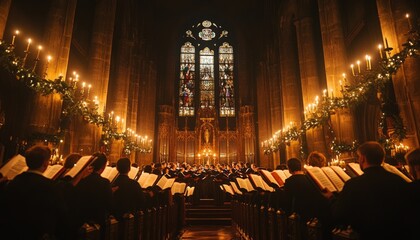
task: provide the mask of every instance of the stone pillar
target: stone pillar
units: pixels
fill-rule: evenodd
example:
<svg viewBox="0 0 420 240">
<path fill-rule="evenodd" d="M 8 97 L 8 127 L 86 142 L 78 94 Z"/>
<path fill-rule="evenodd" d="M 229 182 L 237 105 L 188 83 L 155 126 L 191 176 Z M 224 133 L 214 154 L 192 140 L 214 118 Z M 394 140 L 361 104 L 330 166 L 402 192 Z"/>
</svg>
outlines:
<svg viewBox="0 0 420 240">
<path fill-rule="evenodd" d="M 51 7 L 48 14 L 46 28 L 47 30 L 44 37 L 45 49 L 52 57 L 52 61 L 48 65 L 48 69 L 44 60 L 44 65 L 39 68 L 42 69 L 41 74 L 46 73 L 46 79 L 55 79 L 61 74 L 65 76 L 67 70 L 74 19 L 77 0 L 58 0 L 51 2 Z M 59 127 L 61 112 L 61 97 L 57 94 L 50 94 L 52 95 L 45 96 L 37 95 L 33 103 L 33 107 L 31 115 L 30 124 L 31 131 L 52 134 L 56 134 Z"/>
<path fill-rule="evenodd" d="M 398 71 L 393 77 L 393 82 L 396 98 L 400 111 L 401 116 L 407 129 L 407 138 L 404 144 L 413 147 L 419 146 L 420 138 L 420 87 L 418 83 L 420 80 L 420 75 L 418 71 L 420 68 L 420 60 L 417 58 L 411 58 L 409 57 Z M 403 48 L 402 44 L 406 42 L 408 36 L 406 35 L 409 31 L 409 23 L 405 16 L 406 13 L 416 14 L 410 6 L 407 0 L 395 2 L 387 0 L 377 0 L 378 15 L 383 36 L 383 41 L 387 40 L 389 46 L 393 48 L 391 55 L 395 54 L 401 51 Z M 414 27 L 416 22 L 416 21 L 412 15 L 411 20 Z"/>
<path fill-rule="evenodd" d="M 303 105 L 304 107 L 315 102 L 315 96 L 322 97 L 321 81 L 318 72 L 316 48 L 314 32 L 314 25 L 312 17 L 308 16 L 301 16 L 303 17 L 295 21 L 299 59 L 299 65 L 302 93 Z M 326 153 L 326 144 L 322 127 L 311 129 L 306 132 L 306 140 L 308 151 L 308 153 L 315 150 Z"/>
<path fill-rule="evenodd" d="M 6 25 L 11 4 L 11 0 L 0 0 L 0 39 L 3 39 Z"/>
<path fill-rule="evenodd" d="M 283 106 L 283 128 L 285 128 L 292 122 L 298 126 L 301 124 L 301 116 L 303 113 L 301 99 L 301 95 L 298 64 L 295 34 L 294 26 L 292 25 L 290 17 L 281 16 L 280 37 L 280 62 L 281 86 L 281 91 Z M 296 157 L 300 157 L 300 143 L 296 141 L 292 141 L 288 147 L 286 147 L 286 158 Z"/>
<path fill-rule="evenodd" d="M 105 0 L 101 1 L 96 1 L 95 12 L 94 11 L 92 32 L 89 53 L 89 74 L 88 81 L 93 86 L 90 92 L 90 100 L 97 96 L 99 101 L 98 112 L 100 114 L 104 113 L 104 111 L 106 104 L 110 71 L 111 55 L 114 29 L 116 6 L 116 0 Z M 78 136 L 78 149 L 86 149 L 85 154 L 89 154 L 98 151 L 101 128 L 82 120 L 79 122 L 79 126 L 75 135 Z"/>
<path fill-rule="evenodd" d="M 174 134 L 174 107 L 167 105 L 160 105 L 159 108 L 158 124 L 158 128 L 157 151 L 158 156 L 155 161 L 159 162 L 166 161 L 173 159 L 177 156 L 172 156 L 174 152 L 173 150 L 175 145 Z"/>
<path fill-rule="evenodd" d="M 248 105 L 246 106 L 241 106 L 240 109 L 239 115 L 240 119 L 239 124 L 239 130 L 241 142 L 243 143 L 243 148 L 245 159 L 244 161 L 247 162 L 255 163 L 255 143 L 254 114 L 253 107 Z M 268 166 L 272 168 L 274 166 Z"/>
<path fill-rule="evenodd" d="M 116 26 L 119 31 L 115 33 L 114 38 L 118 41 L 114 45 L 118 47 L 114 50 L 115 56 L 111 61 L 115 61 L 114 67 L 112 71 L 114 73 L 111 77 L 111 81 L 109 82 L 107 103 L 106 110 L 107 112 L 114 111 L 115 115 L 121 117 L 124 121 L 118 131 L 121 132 L 126 129 L 126 122 L 129 104 L 129 98 L 131 70 L 133 65 L 131 56 L 133 49 L 133 41 L 132 37 L 133 31 L 133 24 L 131 20 L 133 16 L 132 13 L 134 9 L 132 9 L 131 2 L 121 1 L 117 5 Z M 113 144 L 111 150 L 110 156 L 110 161 L 117 161 L 122 155 L 122 146 L 118 146 L 118 144 Z"/>
<path fill-rule="evenodd" d="M 346 72 L 348 68 L 346 53 L 346 49 L 343 32 L 339 9 L 339 0 L 318 0 L 319 12 L 324 59 L 325 70 L 327 83 L 327 87 L 330 91 L 333 90 L 336 95 L 339 94 L 340 88 L 339 81 L 342 77 L 342 73 Z M 349 143 L 355 140 L 354 117 L 348 108 L 344 110 L 337 110 L 335 115 L 331 115 L 332 125 L 338 141 Z M 328 145 L 332 139 L 327 139 Z"/>
</svg>

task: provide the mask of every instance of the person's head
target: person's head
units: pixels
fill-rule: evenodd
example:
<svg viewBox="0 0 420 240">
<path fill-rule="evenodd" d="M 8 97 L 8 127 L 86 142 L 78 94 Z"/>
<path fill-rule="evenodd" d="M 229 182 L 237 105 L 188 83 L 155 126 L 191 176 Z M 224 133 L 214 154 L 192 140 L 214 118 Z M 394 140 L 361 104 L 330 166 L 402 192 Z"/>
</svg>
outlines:
<svg viewBox="0 0 420 240">
<path fill-rule="evenodd" d="M 69 169 L 73 167 L 82 156 L 78 153 L 72 153 L 68 155 L 65 159 L 64 164 L 64 168 Z"/>
<path fill-rule="evenodd" d="M 117 169 L 120 174 L 126 174 L 130 171 L 131 167 L 131 163 L 129 159 L 127 158 L 120 158 L 117 162 L 117 166 L 116 164 Z"/>
<path fill-rule="evenodd" d="M 290 160 L 289 158 L 287 162 L 287 166 L 289 170 L 289 171 L 291 174 L 298 171 L 302 171 L 302 164 L 300 160 L 296 158 L 290 158 Z"/>
<path fill-rule="evenodd" d="M 314 151 L 310 153 L 307 160 L 308 164 L 308 165 L 316 167 L 322 167 L 326 166 L 326 159 L 325 155 L 319 152 L 315 151 Z"/>
<path fill-rule="evenodd" d="M 94 172 L 99 172 L 101 173 L 105 168 L 107 162 L 107 158 L 105 154 L 103 153 L 96 153 L 93 155 L 94 159 L 93 162 L 91 164 L 92 167 Z"/>
<path fill-rule="evenodd" d="M 405 159 L 406 159 L 409 166 L 409 171 L 415 180 L 420 180 L 420 148 L 416 148 L 416 149 L 410 151 L 405 155 Z"/>
<path fill-rule="evenodd" d="M 29 170 L 37 170 L 43 172 L 45 171 L 48 166 L 51 155 L 51 149 L 44 145 L 35 145 L 26 150 L 25 155 L 26 164 L 27 164 Z"/>
<path fill-rule="evenodd" d="M 383 147 L 377 142 L 373 141 L 369 141 L 364 143 L 358 147 L 357 152 L 360 166 L 362 170 L 372 166 L 380 166 L 384 160 L 385 156 L 385 151 Z"/>
<path fill-rule="evenodd" d="M 153 170 L 151 165 L 145 165 L 143 171 L 144 172 L 148 173 L 152 173 L 152 169 Z"/>
</svg>

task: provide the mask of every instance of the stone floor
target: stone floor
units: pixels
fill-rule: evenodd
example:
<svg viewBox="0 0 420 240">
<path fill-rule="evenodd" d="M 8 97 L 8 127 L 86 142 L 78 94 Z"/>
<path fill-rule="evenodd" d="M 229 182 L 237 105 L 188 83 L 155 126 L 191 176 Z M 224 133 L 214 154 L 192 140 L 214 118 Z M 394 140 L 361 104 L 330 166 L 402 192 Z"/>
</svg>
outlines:
<svg viewBox="0 0 420 240">
<path fill-rule="evenodd" d="M 190 226 L 185 227 L 181 236 L 180 240 L 240 240 L 239 234 L 236 232 L 232 226 L 209 225 L 196 225 Z"/>
</svg>

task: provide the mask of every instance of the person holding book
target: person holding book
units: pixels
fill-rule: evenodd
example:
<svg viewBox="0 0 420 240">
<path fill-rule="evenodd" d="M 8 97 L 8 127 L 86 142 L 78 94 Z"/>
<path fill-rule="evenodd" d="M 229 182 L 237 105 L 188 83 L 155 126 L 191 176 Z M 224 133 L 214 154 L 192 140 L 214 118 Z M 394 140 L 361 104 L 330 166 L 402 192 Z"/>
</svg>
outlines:
<svg viewBox="0 0 420 240">
<path fill-rule="evenodd" d="M 325 155 L 317 151 L 314 151 L 310 153 L 307 159 L 307 163 L 309 166 L 320 167 L 324 167 L 328 164 L 327 163 Z"/>
<path fill-rule="evenodd" d="M 134 180 L 129 178 L 128 174 L 131 168 L 130 164 L 130 160 L 127 158 L 122 158 L 117 161 L 117 169 L 119 174 L 113 184 L 113 188 L 117 188 L 113 193 L 113 203 L 112 212 L 118 221 L 122 220 L 124 214 L 129 213 L 134 213 L 144 208 L 145 197 L 141 188 L 138 182 Z"/>
<path fill-rule="evenodd" d="M 36 145 L 25 151 L 25 159 L 28 170 L 18 175 L 6 186 L 4 198 L 4 205 L 2 205 L 0 211 L 5 218 L 6 222 L 2 226 L 2 236 L 6 239 L 49 239 L 62 238 L 64 233 L 63 230 L 65 228 L 67 219 L 65 206 L 56 189 L 52 180 L 43 176 L 43 172 L 47 169 L 51 155 L 51 151 L 47 146 L 41 145 Z"/>
<path fill-rule="evenodd" d="M 345 183 L 344 187 L 333 204 L 332 209 L 333 217 L 338 224 L 351 225 L 354 230 L 360 234 L 360 239 L 408 239 L 406 225 L 407 204 L 408 200 L 407 193 L 407 188 L 408 184 L 400 177 L 387 171 L 381 166 L 385 157 L 385 152 L 382 146 L 377 142 L 371 141 L 363 144 L 358 147 L 357 152 L 360 167 L 364 174 L 349 180 Z"/>
<path fill-rule="evenodd" d="M 106 220 L 111 209 L 112 199 L 112 192 L 111 185 L 108 179 L 101 177 L 101 174 L 106 167 L 107 159 L 106 155 L 102 153 L 94 153 L 92 163 L 88 166 L 92 168 L 92 173 L 86 177 L 80 180 L 80 181 L 76 186 L 75 192 L 77 201 L 77 208 L 79 212 L 78 220 L 80 225 L 92 221 L 100 225 L 101 233 L 101 239 L 105 238 L 105 232 Z"/>
<path fill-rule="evenodd" d="M 302 164 L 300 160 L 296 158 L 292 158 L 287 161 L 287 165 L 291 176 L 286 179 L 284 186 L 284 193 L 286 201 L 285 200 L 284 206 L 286 211 L 289 215 L 295 212 L 301 217 L 301 230 L 305 240 L 306 228 L 306 222 L 312 218 L 318 218 L 323 225 L 324 239 L 329 239 L 330 237 L 331 225 L 328 199 L 324 197 L 319 189 L 303 171 Z"/>
</svg>

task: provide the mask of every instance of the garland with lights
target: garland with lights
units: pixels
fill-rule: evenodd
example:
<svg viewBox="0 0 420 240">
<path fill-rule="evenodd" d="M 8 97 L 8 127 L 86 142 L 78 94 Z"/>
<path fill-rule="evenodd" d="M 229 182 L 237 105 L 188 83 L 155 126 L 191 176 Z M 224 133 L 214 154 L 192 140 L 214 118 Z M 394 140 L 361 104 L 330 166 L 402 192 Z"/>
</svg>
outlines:
<svg viewBox="0 0 420 240">
<path fill-rule="evenodd" d="M 40 140 L 49 142 L 55 145 L 63 141 L 66 123 L 72 116 L 81 116 L 84 121 L 98 126 L 102 126 L 103 130 L 101 137 L 100 144 L 109 146 L 112 140 L 124 140 L 123 154 L 130 155 L 134 150 L 142 153 L 150 153 L 152 146 L 146 144 L 142 146 L 138 145 L 136 141 L 132 141 L 129 131 L 118 132 L 111 119 L 105 117 L 98 113 L 98 104 L 94 101 L 92 108 L 89 100 L 87 98 L 88 92 L 78 90 L 76 86 L 76 82 L 68 83 L 60 76 L 52 81 L 41 77 L 34 73 L 36 65 L 31 69 L 27 69 L 24 67 L 27 54 L 23 60 L 15 55 L 13 45 L 7 45 L 3 40 L 0 44 L 0 67 L 30 88 L 36 92 L 44 96 L 52 94 L 60 94 L 63 101 L 62 113 L 60 121 L 60 128 L 56 134 L 51 134 L 35 133 L 31 136 L 31 140 Z"/>
<path fill-rule="evenodd" d="M 352 71 L 354 78 L 354 84 L 349 85 L 346 81 L 345 74 L 343 74 L 345 82 L 344 87 L 340 81 L 342 97 L 334 97 L 333 94 L 328 95 L 328 91 L 324 90 L 322 100 L 316 99 L 314 104 L 310 104 L 305 113 L 305 118 L 300 127 L 290 126 L 283 130 L 279 131 L 270 139 L 262 142 L 264 153 L 269 154 L 279 149 L 281 144 L 290 145 L 290 141 L 299 141 L 308 130 L 328 125 L 332 139 L 330 146 L 331 151 L 337 156 L 344 152 L 354 152 L 358 144 L 356 140 L 351 143 L 338 142 L 332 129 L 330 118 L 332 114 L 335 114 L 336 110 L 354 107 L 365 101 L 373 93 L 377 94 L 381 104 L 381 109 L 382 114 L 378 128 L 383 130 L 379 140 L 383 145 L 386 150 L 393 150 L 394 146 L 406 138 L 406 129 L 397 107 L 393 108 L 396 103 L 388 95 L 390 84 L 392 87 L 392 77 L 397 71 L 408 57 L 417 57 L 420 47 L 420 38 L 417 30 L 412 29 L 409 33 L 409 37 L 406 43 L 403 44 L 403 48 L 400 52 L 390 56 L 392 48 L 386 45 L 385 51 L 386 57 L 382 59 L 382 51 L 381 54 L 381 60 L 376 68 L 372 69 L 370 63 L 370 56 L 368 63 L 368 70 L 361 73 L 359 68 L 359 74 L 354 74 L 353 64 Z M 306 154 L 301 152 L 301 156 Z M 392 131 L 388 131 L 390 127 Z"/>
</svg>

